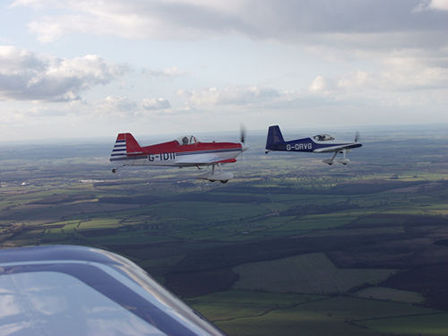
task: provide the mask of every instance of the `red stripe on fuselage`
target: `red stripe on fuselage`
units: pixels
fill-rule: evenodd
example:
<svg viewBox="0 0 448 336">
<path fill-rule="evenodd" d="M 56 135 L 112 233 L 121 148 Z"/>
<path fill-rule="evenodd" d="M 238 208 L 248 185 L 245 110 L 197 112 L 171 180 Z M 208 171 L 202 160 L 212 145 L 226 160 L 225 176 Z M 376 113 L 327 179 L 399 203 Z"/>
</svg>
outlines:
<svg viewBox="0 0 448 336">
<path fill-rule="evenodd" d="M 172 141 L 164 143 L 142 147 L 142 152 L 145 154 L 150 154 L 173 153 L 197 152 L 204 151 L 210 151 L 226 149 L 230 149 L 241 150 L 242 147 L 240 143 L 220 142 L 198 142 L 194 144 L 188 145 L 181 145 L 176 141 Z"/>
</svg>

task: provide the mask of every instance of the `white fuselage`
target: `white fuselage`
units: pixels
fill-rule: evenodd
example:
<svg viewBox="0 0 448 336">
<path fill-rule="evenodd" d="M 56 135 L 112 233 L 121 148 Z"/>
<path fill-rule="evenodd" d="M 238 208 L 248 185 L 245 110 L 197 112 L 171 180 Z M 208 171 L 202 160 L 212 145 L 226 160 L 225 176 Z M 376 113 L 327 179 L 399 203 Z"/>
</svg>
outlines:
<svg viewBox="0 0 448 336">
<path fill-rule="evenodd" d="M 221 161 L 231 160 L 237 157 L 242 151 L 238 149 L 232 149 L 230 150 L 223 150 L 187 152 L 181 152 L 175 153 L 175 152 L 155 154 L 146 154 L 131 156 L 125 154 L 120 157 L 116 157 L 116 162 L 127 166 L 182 166 L 180 167 L 188 166 L 209 165 Z"/>
</svg>

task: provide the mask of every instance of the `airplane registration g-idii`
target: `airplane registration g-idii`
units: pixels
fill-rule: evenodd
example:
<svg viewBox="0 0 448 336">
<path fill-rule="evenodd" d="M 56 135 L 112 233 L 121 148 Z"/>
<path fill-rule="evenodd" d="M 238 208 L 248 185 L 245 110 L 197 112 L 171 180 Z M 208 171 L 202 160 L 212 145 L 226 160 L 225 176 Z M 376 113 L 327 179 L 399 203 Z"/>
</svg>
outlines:
<svg viewBox="0 0 448 336">
<path fill-rule="evenodd" d="M 127 259 L 111 252 L 94 248 L 66 245 L 13 248 L 0 250 L 0 335 L 35 336 L 111 336 L 135 336 L 139 335 L 164 336 L 223 336 L 223 333 L 158 284 L 143 270 Z"/>
<path fill-rule="evenodd" d="M 340 143 L 335 141 L 335 138 L 327 134 L 316 135 L 312 137 L 303 138 L 289 141 L 285 141 L 278 125 L 268 127 L 268 131 L 265 154 L 271 151 L 281 151 L 321 153 L 327 153 L 332 152 L 333 154 L 330 159 L 322 160 L 329 165 L 333 164 L 338 153 L 343 154 L 343 157 L 336 161 L 346 166 L 350 161 L 346 156 L 347 152 L 352 149 L 361 147 L 363 145 L 358 142 L 359 138 L 359 133 L 357 133 L 353 142 Z"/>
<path fill-rule="evenodd" d="M 223 164 L 236 162 L 236 157 L 248 148 L 245 145 L 245 131 L 241 129 L 240 143 L 226 142 L 199 142 L 195 136 L 183 136 L 172 141 L 141 147 L 131 133 L 122 133 L 118 134 L 117 138 L 110 157 L 110 161 L 124 166 L 152 166 L 185 167 L 212 167 L 207 173 L 199 176 L 198 178 L 208 180 L 212 182 L 218 181 L 225 183 L 234 177 L 232 173 L 221 171 L 221 165 Z M 116 173 L 116 168 L 112 168 L 112 172 Z"/>
</svg>

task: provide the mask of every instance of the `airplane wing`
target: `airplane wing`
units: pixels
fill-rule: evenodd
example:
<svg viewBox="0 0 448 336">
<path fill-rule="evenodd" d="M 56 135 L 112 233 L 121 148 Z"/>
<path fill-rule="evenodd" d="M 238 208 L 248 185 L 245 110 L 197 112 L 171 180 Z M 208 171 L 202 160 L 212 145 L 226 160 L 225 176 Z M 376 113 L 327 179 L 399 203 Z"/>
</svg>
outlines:
<svg viewBox="0 0 448 336">
<path fill-rule="evenodd" d="M 17 248 L 0 250 L 0 335 L 29 336 L 60 336 L 85 335 L 89 336 L 130 335 L 149 335 L 153 336 L 166 335 L 223 335 L 222 333 L 188 307 L 149 277 L 144 271 L 127 259 L 113 253 L 93 248 L 67 245 L 65 246 L 44 246 Z"/>
<path fill-rule="evenodd" d="M 180 156 L 178 155 L 176 159 L 176 163 L 180 165 L 188 166 L 209 165 L 220 163 L 232 163 L 237 161 L 234 157 L 232 157 L 236 155 L 234 153 L 229 159 L 229 155 L 221 155 L 213 153 L 205 153 L 203 154 L 199 154 Z"/>
<path fill-rule="evenodd" d="M 315 149 L 313 152 L 318 153 L 334 152 L 343 150 L 344 149 L 350 149 L 360 147 L 360 144 L 356 143 L 349 143 L 345 144 L 340 144 L 332 146 L 328 146 Z"/>
</svg>

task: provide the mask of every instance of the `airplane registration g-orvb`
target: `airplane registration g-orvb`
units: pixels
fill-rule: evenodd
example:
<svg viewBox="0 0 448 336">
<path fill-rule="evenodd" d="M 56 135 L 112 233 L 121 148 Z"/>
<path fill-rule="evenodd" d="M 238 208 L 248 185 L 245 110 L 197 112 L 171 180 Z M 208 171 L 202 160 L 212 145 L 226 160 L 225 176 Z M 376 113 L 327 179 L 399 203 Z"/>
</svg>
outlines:
<svg viewBox="0 0 448 336">
<path fill-rule="evenodd" d="M 323 162 L 332 165 L 338 153 L 341 153 L 344 157 L 336 161 L 346 166 L 350 161 L 346 156 L 347 152 L 352 149 L 361 147 L 363 145 L 358 142 L 359 138 L 359 134 L 357 133 L 353 142 L 341 143 L 336 142 L 334 137 L 327 134 L 317 135 L 310 137 L 287 141 L 284 140 L 282 134 L 278 125 L 268 127 L 268 131 L 265 154 L 271 151 L 281 151 L 323 153 L 331 152 L 335 154 L 329 159 L 323 160 Z"/>
<path fill-rule="evenodd" d="M 0 253 L 0 335 L 41 336 L 107 336 L 111 335 L 192 336 L 224 336 L 221 332 L 153 280 L 140 268 L 125 258 L 110 252 L 94 248 L 65 245 L 58 246 L 43 246 L 3 249 Z"/>
<path fill-rule="evenodd" d="M 223 172 L 220 168 L 221 164 L 236 162 L 236 157 L 248 148 L 245 145 L 245 131 L 241 131 L 240 143 L 226 142 L 200 142 L 193 136 L 184 136 L 172 141 L 141 147 L 131 133 L 122 133 L 118 134 L 117 138 L 110 157 L 110 161 L 125 166 L 157 166 L 180 167 L 198 167 L 211 166 L 211 170 L 197 178 L 208 180 L 212 182 L 217 181 L 224 183 L 233 178 L 233 174 L 228 172 Z M 116 167 L 111 171 L 116 173 Z"/>
</svg>

